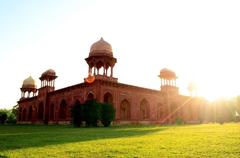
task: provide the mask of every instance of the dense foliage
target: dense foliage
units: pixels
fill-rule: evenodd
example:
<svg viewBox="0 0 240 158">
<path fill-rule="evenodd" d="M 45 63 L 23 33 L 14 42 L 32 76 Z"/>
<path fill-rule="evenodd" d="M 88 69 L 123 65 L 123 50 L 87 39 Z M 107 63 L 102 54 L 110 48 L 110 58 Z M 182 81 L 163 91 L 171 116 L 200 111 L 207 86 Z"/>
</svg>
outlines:
<svg viewBox="0 0 240 158">
<path fill-rule="evenodd" d="M 17 109 L 17 105 L 15 106 L 10 110 L 4 109 L 0 109 L 0 124 L 2 124 L 9 123 L 14 124 L 16 123 Z"/>
<path fill-rule="evenodd" d="M 100 103 L 95 100 L 89 100 L 82 104 L 78 101 L 74 104 L 71 111 L 72 117 L 72 122 L 74 126 L 79 127 L 82 125 L 82 122 L 85 122 L 85 125 L 88 127 L 92 126 L 95 127 L 98 125 L 99 121 L 106 127 L 108 127 L 111 123 L 113 120 L 115 116 L 115 110 L 111 104 L 105 103 Z"/>
<path fill-rule="evenodd" d="M 110 104 L 106 103 L 102 103 L 104 104 L 101 104 L 101 121 L 104 126 L 104 127 L 108 127 L 111 123 L 115 117 L 115 111 L 114 107 Z"/>
<path fill-rule="evenodd" d="M 87 101 L 83 104 L 83 106 L 84 116 L 86 124 L 87 127 L 92 126 L 96 127 L 98 122 L 99 119 L 100 121 L 100 115 L 101 117 L 100 110 L 100 103 L 99 103 L 95 100 L 89 100 Z"/>
<path fill-rule="evenodd" d="M 74 126 L 79 127 L 81 126 L 83 121 L 84 121 L 84 117 L 83 106 L 79 101 L 76 101 L 71 110 L 72 122 Z"/>
<path fill-rule="evenodd" d="M 7 118 L 8 111 L 4 109 L 0 110 L 0 124 L 4 124 L 6 122 Z"/>
</svg>

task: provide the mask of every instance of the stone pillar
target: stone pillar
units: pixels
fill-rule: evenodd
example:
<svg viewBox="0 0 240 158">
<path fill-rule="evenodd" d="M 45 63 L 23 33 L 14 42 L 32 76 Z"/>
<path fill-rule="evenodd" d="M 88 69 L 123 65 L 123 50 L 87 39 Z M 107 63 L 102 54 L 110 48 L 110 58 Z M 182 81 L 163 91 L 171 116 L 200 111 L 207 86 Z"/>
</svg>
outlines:
<svg viewBox="0 0 240 158">
<path fill-rule="evenodd" d="M 91 75 L 91 69 L 89 65 L 88 71 L 88 75 Z"/>
<path fill-rule="evenodd" d="M 96 66 L 94 66 L 94 77 L 96 74 Z"/>
<path fill-rule="evenodd" d="M 103 75 L 106 76 L 106 64 L 104 64 L 103 69 Z"/>
<path fill-rule="evenodd" d="M 110 77 L 113 77 L 113 67 L 111 67 L 111 73 Z"/>
<path fill-rule="evenodd" d="M 108 76 L 108 68 L 106 68 L 106 76 Z"/>
</svg>

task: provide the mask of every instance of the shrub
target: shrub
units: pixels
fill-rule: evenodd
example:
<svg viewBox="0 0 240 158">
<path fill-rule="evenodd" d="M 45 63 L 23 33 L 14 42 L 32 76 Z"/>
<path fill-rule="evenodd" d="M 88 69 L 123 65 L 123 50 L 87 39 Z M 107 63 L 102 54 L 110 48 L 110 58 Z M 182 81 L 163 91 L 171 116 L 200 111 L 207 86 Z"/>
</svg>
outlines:
<svg viewBox="0 0 240 158">
<path fill-rule="evenodd" d="M 0 124 L 4 124 L 6 122 L 8 114 L 8 111 L 3 109 L 4 110 L 0 110 Z"/>
<path fill-rule="evenodd" d="M 85 102 L 83 106 L 85 107 L 83 109 L 84 113 L 84 117 L 86 122 L 86 126 L 92 126 L 96 127 L 97 125 L 98 120 L 100 120 L 100 103 L 96 102 L 96 100 L 89 100 Z"/>
<path fill-rule="evenodd" d="M 110 104 L 106 103 L 102 103 L 104 104 L 101 104 L 101 123 L 105 126 L 103 127 L 108 127 L 111 123 L 115 117 L 115 111 L 114 107 Z"/>
<path fill-rule="evenodd" d="M 17 121 L 16 118 L 15 114 L 11 112 L 8 116 L 6 122 L 7 123 L 12 124 L 16 124 Z"/>
<path fill-rule="evenodd" d="M 177 118 L 175 122 L 175 124 L 179 125 L 184 124 L 184 120 L 180 119 L 182 118 Z"/>
<path fill-rule="evenodd" d="M 106 103 L 99 103 L 95 100 L 89 100 L 84 103 L 85 104 L 79 104 L 81 103 L 77 101 L 73 106 L 71 110 L 72 122 L 74 126 L 79 127 L 81 126 L 84 120 L 87 127 L 91 126 L 95 127 L 98 125 L 98 121 L 101 120 L 101 123 L 105 126 L 103 127 L 108 127 L 111 123 L 115 117 L 115 110 L 113 106 L 113 105 Z"/>
<path fill-rule="evenodd" d="M 81 105 L 81 104 L 78 100 L 73 106 L 71 110 L 72 122 L 74 126 L 79 127 L 82 125 L 82 121 L 84 121 L 83 105 Z"/>
<path fill-rule="evenodd" d="M 7 120 L 6 122 L 12 124 L 16 124 L 17 120 L 17 113 L 18 105 L 17 105 L 13 106 L 13 107 L 10 111 L 9 109 Z"/>
</svg>

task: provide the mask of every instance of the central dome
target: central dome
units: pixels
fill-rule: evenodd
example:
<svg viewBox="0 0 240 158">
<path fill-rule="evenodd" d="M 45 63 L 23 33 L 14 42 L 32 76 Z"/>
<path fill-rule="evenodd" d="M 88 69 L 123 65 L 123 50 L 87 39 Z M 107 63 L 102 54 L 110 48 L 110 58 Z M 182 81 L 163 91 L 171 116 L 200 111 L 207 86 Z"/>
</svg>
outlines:
<svg viewBox="0 0 240 158">
<path fill-rule="evenodd" d="M 95 56 L 104 55 L 113 56 L 112 50 L 112 46 L 102 38 L 101 39 L 93 44 L 92 45 L 90 49 L 89 57 L 90 56 Z"/>
</svg>

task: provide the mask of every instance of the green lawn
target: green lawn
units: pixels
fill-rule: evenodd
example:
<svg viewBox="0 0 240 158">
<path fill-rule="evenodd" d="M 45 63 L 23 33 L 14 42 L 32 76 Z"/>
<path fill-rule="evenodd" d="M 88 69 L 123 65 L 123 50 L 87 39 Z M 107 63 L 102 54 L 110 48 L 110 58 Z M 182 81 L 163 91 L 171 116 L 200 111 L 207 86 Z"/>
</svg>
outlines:
<svg viewBox="0 0 240 158">
<path fill-rule="evenodd" d="M 226 158 L 235 157 L 240 157 L 240 124 L 234 123 L 231 124 L 211 124 L 195 125 L 173 126 L 128 126 L 104 128 L 73 128 L 70 126 L 53 126 L 29 125 L 7 126 L 0 126 L 0 157 L 40 157 L 38 158 L 49 157 L 63 158 L 70 157 L 132 157 L 178 157 L 214 157 L 218 158 L 222 157 Z"/>
</svg>

